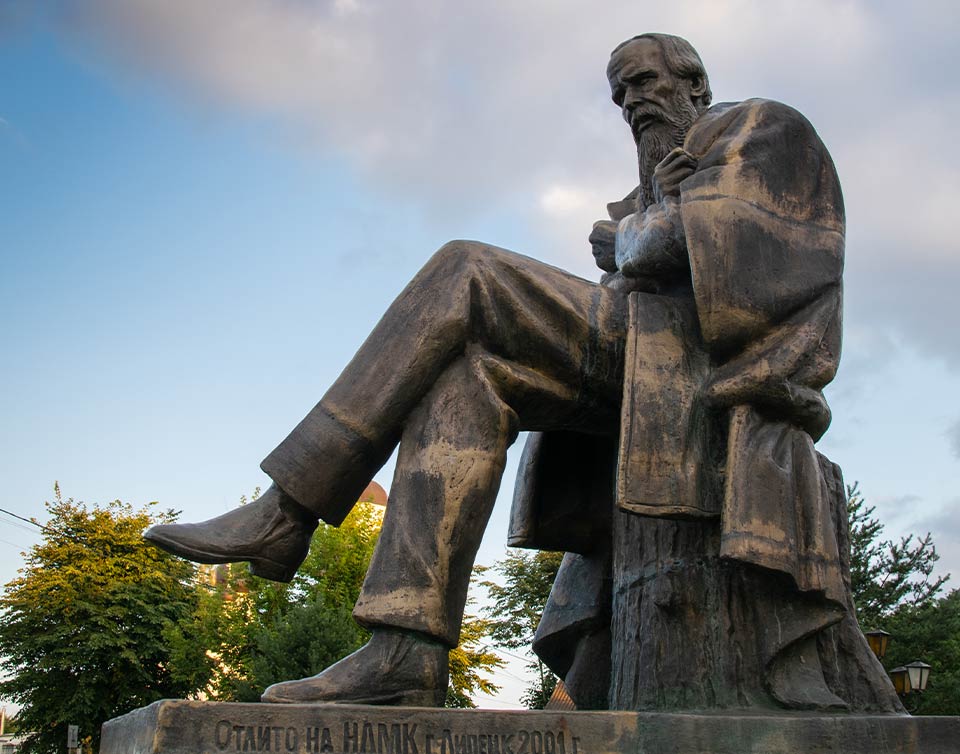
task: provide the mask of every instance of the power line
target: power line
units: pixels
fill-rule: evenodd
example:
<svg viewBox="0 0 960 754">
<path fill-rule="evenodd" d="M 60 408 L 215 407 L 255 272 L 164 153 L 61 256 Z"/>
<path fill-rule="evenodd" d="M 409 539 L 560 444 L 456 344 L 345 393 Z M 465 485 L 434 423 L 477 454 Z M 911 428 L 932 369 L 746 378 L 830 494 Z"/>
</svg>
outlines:
<svg viewBox="0 0 960 754">
<path fill-rule="evenodd" d="M 34 530 L 17 522 L 8 520 L 4 518 L 0 518 L 0 522 L 4 523 L 20 530 L 30 532 L 31 534 L 35 533 Z"/>
<path fill-rule="evenodd" d="M 491 646 L 489 645 L 484 645 L 483 649 L 489 649 L 495 653 L 499 653 L 524 662 L 529 663 L 534 662 L 535 658 L 530 656 L 524 657 L 507 651 L 496 645 Z"/>
<path fill-rule="evenodd" d="M 25 522 L 43 530 L 47 530 L 47 527 L 44 526 L 35 521 L 36 520 L 26 518 L 2 508 L 0 508 L 0 513 L 4 513 L 8 515 L 21 521 Z"/>
<path fill-rule="evenodd" d="M 510 702 L 500 698 L 487 694 L 481 692 L 477 694 L 477 697 L 486 698 L 511 707 L 515 707 L 523 709 L 527 708 L 522 704 L 514 702 Z"/>
<path fill-rule="evenodd" d="M 52 528 L 39 523 L 32 519 L 27 518 L 11 512 L 0 507 L 0 512 L 27 523 L 45 532 L 58 536 L 65 537 L 77 543 L 86 546 L 90 546 L 88 542 L 70 533 Z"/>
<path fill-rule="evenodd" d="M 527 683 L 531 681 L 531 678 L 524 678 L 504 670 L 502 668 L 488 671 L 495 679 L 502 676 L 507 677 L 520 682 Z"/>
</svg>

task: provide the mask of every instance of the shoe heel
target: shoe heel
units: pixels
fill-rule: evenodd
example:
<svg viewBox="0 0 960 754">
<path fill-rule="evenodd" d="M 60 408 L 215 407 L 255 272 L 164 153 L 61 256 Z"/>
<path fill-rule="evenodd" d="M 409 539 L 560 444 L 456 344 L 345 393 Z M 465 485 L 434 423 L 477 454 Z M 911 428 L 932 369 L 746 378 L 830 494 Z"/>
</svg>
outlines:
<svg viewBox="0 0 960 754">
<path fill-rule="evenodd" d="M 268 560 L 259 559 L 250 561 L 249 566 L 250 573 L 256 576 L 270 580 L 280 582 L 287 583 L 291 581 L 296 573 L 298 567 L 292 567 Z"/>
</svg>

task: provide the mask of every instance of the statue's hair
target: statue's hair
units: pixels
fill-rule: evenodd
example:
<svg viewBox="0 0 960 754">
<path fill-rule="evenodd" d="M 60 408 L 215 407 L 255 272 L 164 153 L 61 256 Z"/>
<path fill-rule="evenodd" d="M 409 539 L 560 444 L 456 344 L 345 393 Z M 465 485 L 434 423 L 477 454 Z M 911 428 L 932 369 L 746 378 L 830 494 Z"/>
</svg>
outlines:
<svg viewBox="0 0 960 754">
<path fill-rule="evenodd" d="M 709 106 L 712 100 L 712 93 L 707 72 L 699 55 L 693 46 L 686 40 L 678 36 L 660 33 L 644 33 L 633 37 L 621 43 L 611 52 L 611 56 L 628 44 L 639 39 L 651 39 L 659 45 L 668 69 L 675 75 L 690 80 L 702 78 L 705 88 L 703 94 L 693 98 L 694 104 L 699 108 L 705 108 Z"/>
</svg>

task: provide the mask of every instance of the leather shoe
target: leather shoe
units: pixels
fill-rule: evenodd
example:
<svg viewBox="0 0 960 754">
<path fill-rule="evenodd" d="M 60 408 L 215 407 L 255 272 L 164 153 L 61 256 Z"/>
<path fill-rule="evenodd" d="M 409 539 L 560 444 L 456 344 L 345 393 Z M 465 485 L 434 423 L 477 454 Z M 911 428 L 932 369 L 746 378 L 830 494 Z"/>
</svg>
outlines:
<svg viewBox="0 0 960 754">
<path fill-rule="evenodd" d="M 267 688 L 261 698 L 263 702 L 305 704 L 336 703 L 441 707 L 445 702 L 448 679 L 448 646 L 421 634 L 391 629 L 375 629 L 369 642 L 358 650 L 315 676 L 300 680 L 278 683 Z"/>
<path fill-rule="evenodd" d="M 197 524 L 168 524 L 152 526 L 144 532 L 144 538 L 160 548 L 179 556 L 200 563 L 223 563 L 249 561 L 251 573 L 274 581 L 289 582 L 307 555 L 312 535 L 317 526 L 317 519 L 287 496 L 278 486 L 272 485 L 259 499 L 225 514 Z"/>
</svg>

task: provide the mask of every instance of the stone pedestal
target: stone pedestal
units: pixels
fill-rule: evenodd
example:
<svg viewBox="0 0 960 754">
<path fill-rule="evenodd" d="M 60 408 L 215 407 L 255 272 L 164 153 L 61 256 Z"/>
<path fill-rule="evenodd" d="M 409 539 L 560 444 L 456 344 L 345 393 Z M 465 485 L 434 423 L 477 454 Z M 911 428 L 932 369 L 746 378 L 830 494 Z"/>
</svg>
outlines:
<svg viewBox="0 0 960 754">
<path fill-rule="evenodd" d="M 215 754 L 219 752 L 243 752 L 355 754 L 830 754 L 954 754 L 960 745 L 960 717 L 859 716 L 798 714 L 784 715 L 711 715 L 625 712 L 575 712 L 460 710 L 334 705 L 289 705 L 243 704 L 164 700 L 105 723 L 99 754 Z"/>
</svg>

